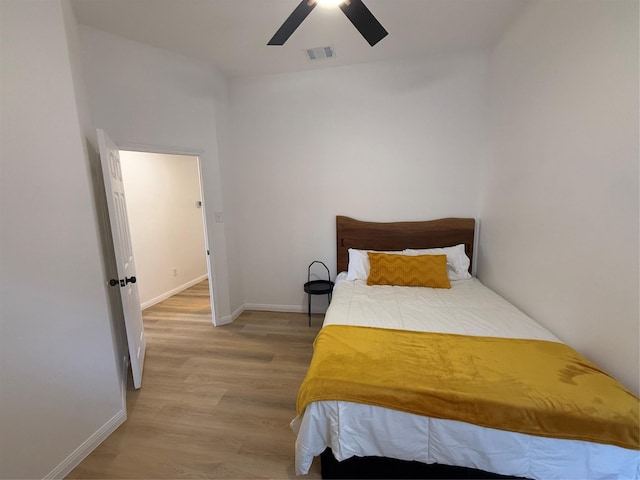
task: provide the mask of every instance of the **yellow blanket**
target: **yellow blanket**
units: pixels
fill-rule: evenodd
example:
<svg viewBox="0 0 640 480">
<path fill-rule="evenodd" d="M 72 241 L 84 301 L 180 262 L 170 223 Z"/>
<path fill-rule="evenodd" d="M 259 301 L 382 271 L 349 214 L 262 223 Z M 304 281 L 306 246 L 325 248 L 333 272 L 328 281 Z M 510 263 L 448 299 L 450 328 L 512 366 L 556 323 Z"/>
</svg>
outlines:
<svg viewBox="0 0 640 480">
<path fill-rule="evenodd" d="M 554 438 L 581 440 L 609 444 L 631 449 L 640 449 L 639 399 L 612 378 L 568 346 L 555 342 L 415 332 L 375 328 L 332 325 L 322 329 L 315 341 L 312 363 L 298 393 L 297 408 L 299 416 L 311 401 L 338 400 L 369 404 L 437 418 L 452 419 L 492 428 Z"/>
</svg>

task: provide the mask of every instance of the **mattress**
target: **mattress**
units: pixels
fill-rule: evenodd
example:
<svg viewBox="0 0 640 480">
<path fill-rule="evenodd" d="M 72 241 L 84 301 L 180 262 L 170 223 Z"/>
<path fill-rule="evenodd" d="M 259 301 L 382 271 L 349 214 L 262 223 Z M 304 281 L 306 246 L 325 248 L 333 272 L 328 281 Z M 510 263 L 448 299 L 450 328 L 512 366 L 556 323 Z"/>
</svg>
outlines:
<svg viewBox="0 0 640 480">
<path fill-rule="evenodd" d="M 292 428 L 297 432 L 296 449 L 296 473 L 306 474 L 314 458 L 330 446 L 337 460 L 341 461 L 354 456 L 379 456 L 430 463 L 465 466 L 505 475 L 544 479 L 557 478 L 640 478 L 640 452 L 610 445 L 581 441 L 546 438 L 478 426 L 462 422 L 425 417 L 369 405 L 335 401 L 323 401 L 310 404 L 301 418 L 293 419 Z M 439 289 L 385 286 L 368 287 L 364 281 L 346 281 L 343 273 L 337 277 L 332 301 L 323 325 L 337 324 L 508 338 L 522 338 L 560 342 L 558 338 L 476 279 L 453 281 L 451 289 Z"/>
</svg>

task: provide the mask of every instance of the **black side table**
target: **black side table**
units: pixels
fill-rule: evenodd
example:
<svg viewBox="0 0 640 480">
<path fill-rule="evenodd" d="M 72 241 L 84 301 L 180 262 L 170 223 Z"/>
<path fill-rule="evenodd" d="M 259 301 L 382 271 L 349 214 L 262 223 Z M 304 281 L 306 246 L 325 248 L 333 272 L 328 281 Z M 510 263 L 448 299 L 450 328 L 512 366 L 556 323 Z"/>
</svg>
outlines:
<svg viewBox="0 0 640 480">
<path fill-rule="evenodd" d="M 322 261 L 313 261 L 308 268 L 308 280 L 304 285 L 304 290 L 308 295 L 308 312 L 309 326 L 311 326 L 311 295 L 328 295 L 328 299 L 330 303 L 334 282 L 330 282 L 330 273 L 328 268 Z M 311 267 L 316 263 L 323 265 L 327 272 L 327 280 L 310 280 L 310 273 Z"/>
</svg>

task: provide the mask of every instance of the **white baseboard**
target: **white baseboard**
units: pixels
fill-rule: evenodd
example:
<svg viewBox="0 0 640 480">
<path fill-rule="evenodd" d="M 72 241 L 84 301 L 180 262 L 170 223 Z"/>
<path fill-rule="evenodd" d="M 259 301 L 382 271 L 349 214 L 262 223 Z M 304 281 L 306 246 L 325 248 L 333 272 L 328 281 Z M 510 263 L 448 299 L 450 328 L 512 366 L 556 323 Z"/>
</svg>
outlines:
<svg viewBox="0 0 640 480">
<path fill-rule="evenodd" d="M 234 312 L 227 316 L 225 316 L 216 321 L 216 326 L 220 326 L 225 325 L 231 323 L 239 316 L 245 311 L 245 307 L 243 304 L 242 306 L 235 310 Z"/>
<path fill-rule="evenodd" d="M 216 326 L 222 326 L 231 323 L 246 310 L 253 311 L 267 311 L 274 312 L 297 313 L 308 313 L 308 306 L 283 305 L 267 304 L 244 304 L 233 312 L 232 314 L 221 318 L 217 321 Z M 314 314 L 326 314 L 326 308 L 316 307 L 312 306 L 311 313 Z"/>
<path fill-rule="evenodd" d="M 233 315 L 230 315 L 219 318 L 217 318 L 216 321 L 215 326 L 217 327 L 229 324 L 233 322 L 237 317 L 233 317 Z"/>
<path fill-rule="evenodd" d="M 242 305 L 232 313 L 230 317 L 231 317 L 230 321 L 233 321 L 245 311 L 245 307 L 246 306 Z"/>
<path fill-rule="evenodd" d="M 262 304 L 244 304 L 244 310 L 259 311 L 286 312 L 287 313 L 308 313 L 308 306 L 286 305 Z M 312 314 L 323 314 L 326 312 L 326 308 L 316 307 L 312 306 L 311 311 Z"/>
<path fill-rule="evenodd" d="M 209 275 L 205 274 L 190 281 L 182 285 L 160 295 L 156 297 L 146 301 L 141 304 L 141 309 L 143 310 L 152 306 L 158 303 L 199 283 L 207 279 Z"/>
<path fill-rule="evenodd" d="M 77 466 L 112 433 L 125 421 L 127 417 L 126 410 L 124 409 L 115 414 L 112 418 L 93 434 L 84 442 L 62 462 L 44 477 L 44 479 L 59 479 L 65 477 Z"/>
</svg>

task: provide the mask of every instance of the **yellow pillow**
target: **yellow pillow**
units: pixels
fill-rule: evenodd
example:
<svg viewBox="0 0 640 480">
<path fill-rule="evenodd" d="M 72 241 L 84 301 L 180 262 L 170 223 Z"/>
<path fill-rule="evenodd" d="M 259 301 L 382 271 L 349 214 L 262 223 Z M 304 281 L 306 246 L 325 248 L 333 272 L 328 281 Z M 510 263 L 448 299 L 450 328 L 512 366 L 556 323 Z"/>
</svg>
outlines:
<svg viewBox="0 0 640 480">
<path fill-rule="evenodd" d="M 414 286 L 438 288 L 451 288 L 447 272 L 447 255 L 424 255 L 412 256 L 396 254 L 388 254 L 373 252 L 367 252 L 370 263 L 370 273 L 367 279 L 367 285 L 381 285 Z"/>
</svg>

